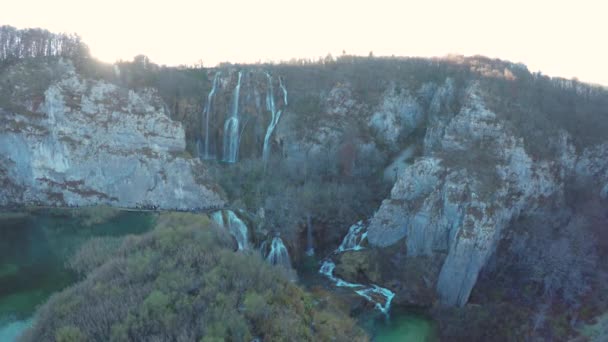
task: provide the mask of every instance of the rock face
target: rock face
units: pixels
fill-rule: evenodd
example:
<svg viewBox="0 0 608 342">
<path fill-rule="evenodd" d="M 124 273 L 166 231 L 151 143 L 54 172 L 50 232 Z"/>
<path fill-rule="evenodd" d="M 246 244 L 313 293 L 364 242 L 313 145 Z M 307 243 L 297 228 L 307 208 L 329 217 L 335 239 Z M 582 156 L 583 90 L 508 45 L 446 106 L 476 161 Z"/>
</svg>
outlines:
<svg viewBox="0 0 608 342">
<path fill-rule="evenodd" d="M 445 256 L 435 287 L 438 297 L 443 304 L 461 306 L 466 304 L 480 272 L 494 253 L 500 240 L 511 223 L 523 214 L 530 214 L 545 206 L 549 198 L 559 201 L 563 196 L 567 180 L 573 177 L 590 177 L 598 182 L 598 194 L 605 197 L 607 177 L 606 161 L 607 145 L 601 145 L 588 148 L 577 156 L 566 132 L 562 131 L 547 142 L 559 148 L 558 158 L 544 160 L 532 157 L 528 152 L 525 140 L 511 129 L 507 121 L 500 115 L 489 110 L 485 103 L 483 91 L 474 82 L 466 88 L 461 107 L 456 113 L 451 113 L 442 102 L 449 102 L 450 81 L 438 89 L 431 103 L 423 147 L 424 153 L 400 173 L 388 199 L 384 201 L 368 226 L 368 239 L 371 246 L 384 247 L 405 243 L 408 257 L 425 256 Z"/>
<path fill-rule="evenodd" d="M 373 115 L 370 122 L 371 127 L 382 140 L 390 146 L 397 146 L 397 142 L 399 138 L 406 137 L 414 131 L 423 122 L 424 116 L 424 112 L 420 104 L 416 101 L 414 97 L 404 90 L 398 91 L 394 85 L 386 92 L 379 108 Z"/>
<path fill-rule="evenodd" d="M 30 204 L 82 206 L 102 203 L 122 207 L 150 206 L 183 209 L 216 207 L 223 205 L 223 199 L 200 181 L 205 178 L 204 169 L 198 160 L 186 157 L 184 131 L 181 124 L 168 118 L 163 101 L 151 90 L 135 91 L 122 88 L 103 81 L 85 80 L 78 75 L 70 62 L 61 61 L 50 65 L 60 76 L 53 80 L 40 101 L 28 101 L 12 104 L 19 109 L 0 108 L 0 185 L 0 206 Z"/>
</svg>

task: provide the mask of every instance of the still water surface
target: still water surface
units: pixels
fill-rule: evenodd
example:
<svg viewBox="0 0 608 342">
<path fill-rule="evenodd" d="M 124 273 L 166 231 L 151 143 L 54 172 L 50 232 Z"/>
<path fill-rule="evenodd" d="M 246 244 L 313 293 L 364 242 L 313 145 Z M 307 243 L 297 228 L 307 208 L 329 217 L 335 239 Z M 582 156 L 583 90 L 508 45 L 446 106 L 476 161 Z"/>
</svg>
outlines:
<svg viewBox="0 0 608 342">
<path fill-rule="evenodd" d="M 55 211 L 41 210 L 36 212 L 22 213 L 0 213 L 0 341 L 14 341 L 19 334 L 32 324 L 32 317 L 37 307 L 45 302 L 50 295 L 63 289 L 78 280 L 75 274 L 66 268 L 65 264 L 81 245 L 92 237 L 111 236 L 116 237 L 131 234 L 140 234 L 152 228 L 154 221 L 154 215 L 150 213 L 134 212 L 124 212 L 101 215 L 89 211 L 67 210 Z"/>
</svg>

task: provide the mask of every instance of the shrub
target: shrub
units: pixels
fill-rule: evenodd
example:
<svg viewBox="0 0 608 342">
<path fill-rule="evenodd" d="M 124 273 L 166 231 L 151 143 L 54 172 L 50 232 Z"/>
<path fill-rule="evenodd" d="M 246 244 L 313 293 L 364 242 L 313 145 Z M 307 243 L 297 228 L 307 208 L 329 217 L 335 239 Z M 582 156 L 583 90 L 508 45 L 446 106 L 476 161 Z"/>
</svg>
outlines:
<svg viewBox="0 0 608 342">
<path fill-rule="evenodd" d="M 328 311 L 315 307 L 313 298 L 267 264 L 255 253 L 233 252 L 231 239 L 224 231 L 216 228 L 206 216 L 173 213 L 160 215 L 156 229 L 141 236 L 127 238 L 119 249 L 100 266 L 91 271 L 86 279 L 66 290 L 55 295 L 38 311 L 35 326 L 23 336 L 25 341 L 69 341 L 87 339 L 117 341 L 162 340 L 187 341 L 245 341 L 259 338 L 270 341 L 313 340 L 367 340 L 366 336 L 347 315 L 339 311 Z"/>
</svg>

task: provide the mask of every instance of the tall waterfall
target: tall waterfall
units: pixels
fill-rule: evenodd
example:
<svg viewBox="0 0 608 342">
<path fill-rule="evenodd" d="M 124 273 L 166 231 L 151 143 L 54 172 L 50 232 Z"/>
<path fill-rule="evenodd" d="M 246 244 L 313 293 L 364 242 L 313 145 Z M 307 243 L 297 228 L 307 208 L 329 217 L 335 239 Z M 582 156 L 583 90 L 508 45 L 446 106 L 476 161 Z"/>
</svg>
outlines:
<svg viewBox="0 0 608 342">
<path fill-rule="evenodd" d="M 211 214 L 211 217 L 214 222 L 228 230 L 229 233 L 236 239 L 238 246 L 238 250 L 245 250 L 249 249 L 248 229 L 246 225 L 233 211 L 229 210 L 223 211 L 217 211 Z"/>
<path fill-rule="evenodd" d="M 268 161 L 270 151 L 269 150 L 269 146 L 270 138 L 275 128 L 279 121 L 283 111 L 282 109 L 277 111 L 275 102 L 274 97 L 274 93 L 272 81 L 272 78 L 268 72 L 266 74 L 268 81 L 268 91 L 267 95 L 266 100 L 267 109 L 271 112 L 271 120 L 268 126 L 265 136 L 263 146 L 263 157 L 264 165 L 266 165 Z M 282 82 L 282 80 L 279 76 L 280 89 L 281 87 L 283 94 L 283 106 L 287 106 L 287 91 Z"/>
<path fill-rule="evenodd" d="M 281 266 L 287 269 L 291 269 L 291 262 L 288 251 L 281 238 L 279 237 L 274 237 L 271 243 L 270 250 L 266 259 L 270 264 L 275 265 Z"/>
<path fill-rule="evenodd" d="M 337 286 L 351 288 L 359 295 L 374 304 L 375 308 L 386 315 L 389 313 L 391 303 L 395 295 L 392 291 L 374 284 L 368 285 L 352 283 L 339 278 L 334 275 L 335 263 L 329 258 L 324 260 L 318 272 L 325 276 Z M 366 238 L 367 234 L 365 227 L 362 221 L 360 221 L 351 226 L 348 233 L 343 240 L 339 248 L 333 254 L 338 254 L 347 251 L 358 251 L 362 249 L 361 242 Z"/>
<path fill-rule="evenodd" d="M 210 155 L 209 149 L 210 151 L 210 145 L 209 122 L 209 116 L 211 115 L 212 105 L 216 91 L 219 80 L 220 72 L 217 72 L 214 77 L 212 88 L 208 95 L 206 104 L 205 105 L 203 113 L 204 119 L 204 125 L 203 132 L 205 136 L 202 159 L 210 159 L 214 158 Z"/>
<path fill-rule="evenodd" d="M 239 141 L 239 102 L 242 72 L 239 70 L 238 77 L 238 81 L 233 94 L 233 103 L 231 116 L 226 121 L 224 125 L 223 155 L 225 162 L 236 163 L 238 157 Z"/>
</svg>

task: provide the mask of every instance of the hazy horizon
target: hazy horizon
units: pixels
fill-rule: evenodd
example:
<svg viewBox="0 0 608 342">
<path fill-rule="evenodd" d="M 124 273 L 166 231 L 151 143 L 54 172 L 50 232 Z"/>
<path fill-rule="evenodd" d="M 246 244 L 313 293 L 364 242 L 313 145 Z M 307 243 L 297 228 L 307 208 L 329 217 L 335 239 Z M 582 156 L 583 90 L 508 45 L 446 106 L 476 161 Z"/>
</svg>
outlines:
<svg viewBox="0 0 608 342">
<path fill-rule="evenodd" d="M 139 0 L 122 3 L 116 0 L 109 0 L 102 3 L 65 0 L 49 2 L 26 0 L 5 5 L 0 15 L 0 24 L 24 28 L 43 28 L 54 32 L 77 33 L 90 48 L 93 56 L 104 62 L 132 59 L 135 55 L 144 54 L 157 64 L 174 65 L 192 65 L 202 61 L 206 68 L 222 62 L 245 63 L 289 61 L 294 58 L 317 59 L 326 55 L 341 56 L 344 50 L 349 55 L 368 55 L 370 51 L 376 56 L 392 56 L 441 57 L 451 54 L 468 56 L 479 55 L 527 64 L 530 71 L 604 85 L 608 85 L 608 68 L 603 66 L 608 57 L 608 50 L 601 47 L 608 24 L 601 19 L 608 6 L 600 1 L 591 0 L 574 3 L 560 3 L 544 0 L 531 4 L 521 0 L 512 1 L 505 5 L 476 0 L 469 0 L 456 3 L 445 1 L 411 1 L 407 4 L 386 0 L 378 0 L 371 3 L 340 1 L 328 3 L 318 0 L 304 2 L 268 0 L 255 2 L 238 0 L 209 3 L 177 0 L 162 6 Z"/>
</svg>

